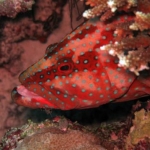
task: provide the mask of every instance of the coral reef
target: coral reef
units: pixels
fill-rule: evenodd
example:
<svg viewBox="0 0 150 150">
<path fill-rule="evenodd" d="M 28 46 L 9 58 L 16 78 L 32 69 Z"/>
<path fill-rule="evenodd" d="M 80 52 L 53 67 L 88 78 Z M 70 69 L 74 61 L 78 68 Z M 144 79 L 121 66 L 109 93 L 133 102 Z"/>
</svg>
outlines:
<svg viewBox="0 0 150 150">
<path fill-rule="evenodd" d="M 29 39 L 34 40 L 38 40 L 42 42 L 44 42 L 46 41 L 49 34 L 48 32 L 44 31 L 42 23 L 34 23 L 32 19 L 28 17 L 24 17 L 26 18 L 17 19 L 19 20 L 9 21 L 9 20 L 4 22 L 4 26 L 1 33 L 2 35 L 0 43 L 0 66 L 5 68 L 14 75 L 15 75 L 20 71 L 18 70 L 20 67 L 15 65 L 19 64 L 15 61 L 19 61 L 21 58 L 22 53 L 23 55 L 24 49 L 19 43 L 21 41 Z M 13 65 L 11 66 L 13 67 L 9 67 L 9 64 Z"/>
<path fill-rule="evenodd" d="M 4 67 L 5 65 L 5 68 L 9 70 L 12 74 L 14 74 L 18 73 L 19 65 L 17 68 L 16 64 L 17 65 L 16 61 L 17 62 L 16 60 L 18 59 L 19 60 L 22 53 L 23 53 L 24 49 L 16 43 L 13 44 L 6 41 L 1 41 L 0 44 L 0 67 Z M 13 70 L 14 67 L 11 68 L 10 69 L 8 63 L 10 63 L 14 66 L 15 66 L 15 70 L 14 68 Z"/>
<path fill-rule="evenodd" d="M 38 150 L 43 150 L 41 149 L 48 150 L 54 150 L 52 149 L 59 150 L 69 150 L 73 149 L 76 150 L 80 149 L 84 150 L 88 149 L 93 150 L 105 150 L 104 148 L 99 145 L 98 146 L 99 141 L 97 137 L 93 135 L 86 129 L 82 126 L 77 124 L 78 123 L 72 123 L 68 120 L 64 120 L 69 123 L 68 124 L 68 129 L 64 131 L 59 128 L 62 123 L 62 121 L 60 121 L 65 119 L 63 118 L 57 118 L 53 120 L 55 121 L 45 120 L 45 121 L 38 124 L 34 123 L 30 121 L 22 127 L 18 128 L 11 129 L 11 130 L 7 132 L 2 141 L 0 149 L 3 150 L 13 150 L 11 149 L 20 150 L 24 150 L 22 149 L 31 150 L 35 149 Z"/>
<path fill-rule="evenodd" d="M 14 74 L 16 74 L 15 73 L 12 68 L 6 67 L 11 63 L 15 64 L 15 59 L 20 57 L 24 50 L 18 43 L 18 42 L 29 39 L 34 40 L 38 40 L 43 43 L 45 43 L 46 42 L 48 37 L 52 32 L 59 24 L 61 20 L 59 16 L 58 19 L 55 15 L 55 21 L 50 17 L 53 17 L 54 9 L 61 17 L 62 13 L 62 7 L 64 6 L 65 2 L 63 4 L 56 2 L 48 1 L 44 1 L 38 0 L 34 6 L 34 13 L 33 15 L 29 14 L 28 16 L 19 16 L 19 17 L 12 20 L 6 19 L 2 22 L 1 32 L 0 51 L 0 64 L 1 68 L 3 66 L 7 69 Z M 43 17 L 43 13 L 45 14 Z M 17 68 L 14 64 L 15 68 Z M 46 14 L 45 12 L 46 9 Z"/>
<path fill-rule="evenodd" d="M 139 148 L 143 150 L 146 150 L 150 148 L 150 111 L 146 112 L 144 109 L 140 109 L 142 110 L 135 112 L 135 117 L 133 121 L 133 125 L 130 130 L 128 137 L 126 141 L 127 141 L 126 144 L 126 149 L 131 149 L 138 150 Z"/>
<path fill-rule="evenodd" d="M 102 50 L 108 50 L 111 55 L 115 56 L 115 55 L 119 58 L 119 62 L 118 65 L 127 69 L 128 69 L 133 72 L 137 75 L 139 75 L 139 72 L 146 69 L 149 69 L 150 55 L 150 33 L 149 35 L 150 27 L 150 9 L 149 4 L 150 6 L 150 1 L 148 0 L 123 0 L 119 1 L 115 0 L 86 0 L 86 4 L 91 6 L 93 8 L 86 10 L 83 14 L 83 16 L 89 19 L 98 16 L 100 16 L 100 20 L 104 22 L 104 23 L 108 23 L 109 21 L 109 27 L 110 29 L 114 29 L 114 35 L 116 36 L 116 40 L 115 44 L 108 44 L 101 47 L 99 48 Z M 117 23 L 113 23 L 113 17 L 114 19 L 117 15 L 118 19 L 120 17 L 131 17 L 131 21 L 125 21 L 121 23 L 115 24 Z"/>
<path fill-rule="evenodd" d="M 47 31 L 51 32 L 56 28 L 57 28 L 59 23 L 62 19 L 62 13 L 63 9 L 62 9 L 65 4 L 66 4 L 66 0 L 62 1 L 53 1 L 49 0 L 51 1 L 43 0 L 37 0 L 34 6 L 34 18 L 35 22 L 43 22 L 44 25 L 43 28 L 46 32 Z"/>
<path fill-rule="evenodd" d="M 83 149 L 96 150 L 98 149 L 103 150 L 107 149 L 108 150 L 116 149 L 117 150 L 148 150 L 150 146 L 150 142 L 149 137 L 150 137 L 149 128 L 149 117 L 150 113 L 149 110 L 145 111 L 144 109 L 148 109 L 148 102 L 143 103 L 138 101 L 132 108 L 129 113 L 124 116 L 125 117 L 117 115 L 118 113 L 114 113 L 114 110 L 112 108 L 112 113 L 108 109 L 110 118 L 104 121 L 100 121 L 95 123 L 82 125 L 76 122 L 72 122 L 64 117 L 60 116 L 55 117 L 53 120 L 48 119 L 39 123 L 35 123 L 31 121 L 20 127 L 16 128 L 12 128 L 8 130 L 0 143 L 0 150 L 20 150 L 27 149 L 25 150 L 35 149 L 39 150 L 42 149 L 46 150 L 61 149 L 65 149 L 70 150 L 75 149 Z M 133 120 L 133 115 L 135 117 Z"/>
<path fill-rule="evenodd" d="M 0 3 L 0 16 L 5 16 L 13 18 L 17 16 L 16 15 L 20 12 L 24 12 L 28 10 L 31 10 L 32 8 L 33 3 L 34 5 L 34 0 L 1 0 Z"/>
<path fill-rule="evenodd" d="M 45 42 L 49 34 L 48 32 L 44 31 L 43 26 L 43 24 L 41 23 L 35 23 L 32 18 L 26 17 L 22 17 L 21 19 L 13 21 L 6 21 L 5 23 L 5 27 L 4 25 L 3 31 L 2 33 L 6 40 L 6 41 L 10 43 L 19 42 L 19 41 L 28 39 L 37 40 L 41 41 L 41 42 Z M 44 41 L 44 37 L 45 37 L 45 41 Z M 42 39 L 43 36 L 43 41 Z"/>
</svg>

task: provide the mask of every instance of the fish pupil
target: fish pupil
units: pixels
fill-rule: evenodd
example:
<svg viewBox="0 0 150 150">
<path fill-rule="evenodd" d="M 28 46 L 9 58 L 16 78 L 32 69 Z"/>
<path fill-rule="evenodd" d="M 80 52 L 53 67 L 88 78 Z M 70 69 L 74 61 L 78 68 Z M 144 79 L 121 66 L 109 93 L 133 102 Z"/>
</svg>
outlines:
<svg viewBox="0 0 150 150">
<path fill-rule="evenodd" d="M 69 65 L 63 65 L 65 66 L 61 66 L 60 69 L 61 71 L 65 71 L 69 70 Z"/>
</svg>

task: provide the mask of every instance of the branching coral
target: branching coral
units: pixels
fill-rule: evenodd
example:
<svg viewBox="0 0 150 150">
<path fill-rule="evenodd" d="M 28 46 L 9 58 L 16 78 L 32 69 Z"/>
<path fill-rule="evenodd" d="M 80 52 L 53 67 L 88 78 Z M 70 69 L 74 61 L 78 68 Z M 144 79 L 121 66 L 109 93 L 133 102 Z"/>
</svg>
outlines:
<svg viewBox="0 0 150 150">
<path fill-rule="evenodd" d="M 131 37 L 123 38 L 122 41 L 118 42 L 115 42 L 115 44 L 109 44 L 101 47 L 101 50 L 107 50 L 110 52 L 108 53 L 115 56 L 116 55 L 117 55 L 119 59 L 119 64 L 117 64 L 121 67 L 128 68 L 137 75 L 139 75 L 139 71 L 141 71 L 145 69 L 149 69 L 148 64 L 148 63 L 150 60 L 150 40 L 149 36 L 142 34 L 135 37 Z"/>
<path fill-rule="evenodd" d="M 139 72 L 145 69 L 149 69 L 148 63 L 150 62 L 150 6 L 150 1 L 148 0 L 119 0 L 121 1 L 115 0 L 86 0 L 86 4 L 94 8 L 87 10 L 82 15 L 87 18 L 92 18 L 96 16 L 100 16 L 100 20 L 104 22 L 109 21 L 109 28 L 111 28 L 116 36 L 115 40 L 116 42 L 112 44 L 103 45 L 100 49 L 109 51 L 110 54 L 114 56 L 117 55 L 118 59 L 119 57 L 119 62 L 118 66 L 120 66 L 128 69 L 133 72 L 137 75 L 139 75 Z M 119 13 L 120 16 L 120 14 L 124 16 L 124 14 L 130 17 L 132 16 L 132 17 L 131 21 L 126 21 L 116 24 L 116 23 L 113 18 L 117 17 Z"/>
<path fill-rule="evenodd" d="M 130 27 L 131 30 L 141 30 L 141 31 L 145 30 L 150 29 L 150 13 L 144 14 L 146 13 L 140 12 L 139 11 L 135 13 L 136 16 L 135 21 Z"/>
<path fill-rule="evenodd" d="M 33 3 L 34 5 L 34 0 L 0 0 L 0 16 L 6 16 L 14 18 L 19 12 L 23 12 L 27 10 L 31 10 L 32 8 Z"/>
<path fill-rule="evenodd" d="M 130 7 L 135 5 L 135 2 L 133 2 L 130 0 L 129 0 L 127 4 L 127 0 L 118 0 L 120 1 L 116 0 L 87 0 L 86 4 L 92 6 L 90 7 L 94 7 L 90 9 L 85 11 L 83 14 L 84 17 L 88 18 L 92 18 L 96 16 L 102 15 L 101 18 L 101 20 L 107 20 L 107 19 L 112 17 L 117 10 L 118 9 L 125 9 L 124 7 L 126 6 L 127 8 L 131 8 Z"/>
</svg>

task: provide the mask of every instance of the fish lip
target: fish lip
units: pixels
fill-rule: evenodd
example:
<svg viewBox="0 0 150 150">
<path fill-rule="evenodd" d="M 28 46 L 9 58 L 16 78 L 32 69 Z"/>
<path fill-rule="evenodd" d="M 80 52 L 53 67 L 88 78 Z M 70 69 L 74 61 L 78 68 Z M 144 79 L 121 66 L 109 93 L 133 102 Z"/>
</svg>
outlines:
<svg viewBox="0 0 150 150">
<path fill-rule="evenodd" d="M 32 96 L 30 97 L 34 96 L 38 96 L 39 95 L 27 89 L 25 86 L 21 85 L 19 86 L 17 86 L 17 91 L 20 95 L 25 96 Z"/>
<path fill-rule="evenodd" d="M 52 109 L 56 109 L 67 110 L 74 109 L 78 108 L 79 104 L 80 103 L 75 103 L 74 106 L 70 105 L 71 104 L 66 104 L 63 100 L 61 101 L 65 103 L 64 106 L 58 105 L 56 101 L 56 104 L 55 101 L 51 101 L 45 98 L 40 95 L 35 93 L 34 91 L 30 91 L 30 89 L 29 89 L 24 85 L 22 84 L 18 86 L 13 89 L 11 96 L 13 101 L 19 105 L 26 107 L 35 109 L 40 108 Z M 71 95 L 69 94 L 67 95 L 71 97 Z M 47 90 L 47 89 L 45 86 L 44 88 Z M 64 93 L 63 90 L 62 93 Z M 56 87 L 55 90 L 57 89 Z"/>
<path fill-rule="evenodd" d="M 56 106 L 48 101 L 48 100 L 29 90 L 23 85 L 20 85 L 16 87 L 12 90 L 11 96 L 13 101 L 15 101 L 15 103 L 16 103 L 23 106 L 31 108 L 46 108 L 57 109 L 57 106 Z M 41 103 L 42 101 L 42 105 Z"/>
</svg>

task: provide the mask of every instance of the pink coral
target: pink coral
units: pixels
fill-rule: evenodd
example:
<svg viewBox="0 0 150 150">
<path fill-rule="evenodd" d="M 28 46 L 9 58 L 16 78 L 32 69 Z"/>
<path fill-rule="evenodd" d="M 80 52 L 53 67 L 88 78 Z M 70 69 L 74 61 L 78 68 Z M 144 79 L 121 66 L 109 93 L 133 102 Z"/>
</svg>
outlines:
<svg viewBox="0 0 150 150">
<path fill-rule="evenodd" d="M 0 3 L 0 16 L 5 16 L 14 18 L 19 12 L 23 12 L 29 10 L 33 9 L 32 8 L 33 3 L 34 5 L 34 0 L 1 0 Z"/>
</svg>

